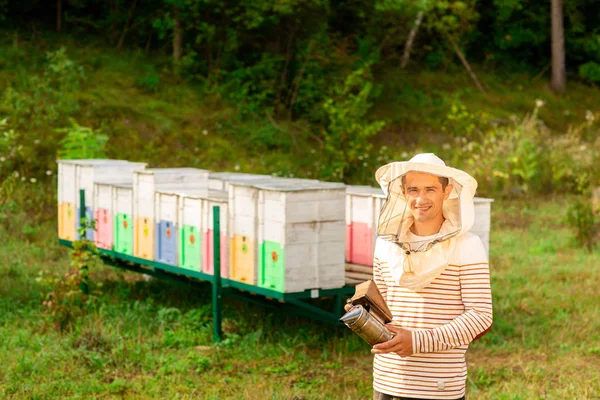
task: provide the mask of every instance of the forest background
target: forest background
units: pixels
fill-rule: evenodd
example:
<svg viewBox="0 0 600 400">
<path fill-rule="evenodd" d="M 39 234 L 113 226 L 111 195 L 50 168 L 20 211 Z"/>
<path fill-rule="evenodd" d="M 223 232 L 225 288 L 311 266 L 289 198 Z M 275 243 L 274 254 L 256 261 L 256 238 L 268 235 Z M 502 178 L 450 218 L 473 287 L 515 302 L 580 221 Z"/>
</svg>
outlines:
<svg viewBox="0 0 600 400">
<path fill-rule="evenodd" d="M 196 289 L 143 279 L 98 265 L 90 274 L 100 286 L 93 307 L 49 311 L 45 299 L 70 269 L 67 250 L 56 245 L 56 158 L 108 157 L 148 162 L 151 167 L 193 167 L 374 185 L 375 168 L 426 151 L 434 152 L 453 166 L 467 170 L 479 180 L 478 196 L 493 197 L 491 260 L 496 318 L 493 331 L 473 346 L 469 392 L 475 398 L 595 398 L 599 397 L 600 315 L 598 235 L 600 223 L 592 200 L 599 187 L 600 143 L 597 124 L 600 100 L 600 3 L 596 0 L 369 0 L 55 0 L 0 0 L 0 341 L 6 344 L 0 354 L 0 396 L 41 399 L 54 392 L 67 397 L 229 397 L 236 393 L 255 398 L 364 398 L 370 391 L 370 356 L 362 343 L 347 332 L 234 302 L 226 304 L 227 341 L 221 347 L 210 347 L 210 299 Z M 90 383 L 84 386 L 71 378 L 76 375 Z M 358 372 L 346 366 L 356 362 Z"/>
</svg>

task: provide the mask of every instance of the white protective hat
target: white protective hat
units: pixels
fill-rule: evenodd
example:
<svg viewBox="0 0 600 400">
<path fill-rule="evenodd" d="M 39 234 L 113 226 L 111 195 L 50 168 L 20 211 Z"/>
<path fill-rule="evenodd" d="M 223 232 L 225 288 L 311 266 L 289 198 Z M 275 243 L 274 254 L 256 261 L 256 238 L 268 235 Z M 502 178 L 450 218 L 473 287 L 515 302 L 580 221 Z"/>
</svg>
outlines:
<svg viewBox="0 0 600 400">
<path fill-rule="evenodd" d="M 387 197 L 379 217 L 377 231 L 379 238 L 376 248 L 376 257 L 385 259 L 389 263 L 393 278 L 401 285 L 417 290 L 427 285 L 444 271 L 455 248 L 456 237 L 466 232 L 472 227 L 474 220 L 474 206 L 473 199 L 477 186 L 477 181 L 466 172 L 446 166 L 443 160 L 431 153 L 417 154 L 407 162 L 394 162 L 381 167 L 376 171 L 376 178 Z M 408 231 L 415 222 L 404 194 L 402 177 L 409 172 L 418 172 L 430 174 L 448 179 L 453 189 L 443 205 L 443 215 L 445 219 L 438 234 L 421 239 Z"/>
</svg>

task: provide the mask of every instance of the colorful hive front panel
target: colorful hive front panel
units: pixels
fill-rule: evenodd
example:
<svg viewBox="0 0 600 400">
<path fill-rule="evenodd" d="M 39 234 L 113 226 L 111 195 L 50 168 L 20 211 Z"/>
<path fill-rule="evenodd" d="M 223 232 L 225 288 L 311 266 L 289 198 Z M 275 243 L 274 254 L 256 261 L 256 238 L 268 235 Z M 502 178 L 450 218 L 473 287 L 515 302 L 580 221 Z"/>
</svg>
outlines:
<svg viewBox="0 0 600 400">
<path fill-rule="evenodd" d="M 76 210 L 76 236 L 77 240 L 81 239 L 80 233 L 81 223 L 81 211 L 79 207 Z M 86 220 L 87 219 L 88 223 L 95 225 L 94 214 L 92 207 L 86 206 L 85 215 Z M 85 231 L 85 236 L 87 240 L 94 241 L 94 237 L 95 229 L 90 227 Z"/>
<path fill-rule="evenodd" d="M 256 268 L 258 252 L 257 232 L 258 228 L 257 209 L 258 189 L 246 183 L 234 182 L 229 182 L 229 219 L 231 255 L 229 262 L 229 278 L 235 280 L 249 284 L 256 284 L 257 272 Z"/>
<path fill-rule="evenodd" d="M 154 222 L 152 219 L 145 217 L 139 217 L 135 219 L 134 242 L 134 256 L 149 260 L 154 260 L 155 246 L 155 229 Z"/>
<path fill-rule="evenodd" d="M 76 240 L 76 225 L 75 220 L 76 212 L 74 204 L 65 202 L 59 205 L 58 215 L 59 221 L 59 227 L 58 236 L 60 239 L 69 240 L 71 241 Z"/>
<path fill-rule="evenodd" d="M 57 195 L 58 201 L 58 238 L 68 240 L 75 240 L 76 236 L 75 183 L 75 165 L 58 160 L 58 191 Z"/>
<path fill-rule="evenodd" d="M 186 195 L 179 196 L 179 224 L 180 228 L 179 245 L 179 265 L 183 268 L 190 269 L 196 271 L 202 271 L 202 265 L 203 234 L 202 229 L 202 199 Z"/>
<path fill-rule="evenodd" d="M 134 236 L 134 256 L 141 258 L 154 260 L 154 176 L 146 173 L 138 172 L 134 174 L 133 190 L 134 202 L 134 217 L 135 221 Z"/>
<path fill-rule="evenodd" d="M 203 252 L 203 271 L 208 274 L 214 274 L 214 214 L 213 207 L 218 205 L 220 217 L 220 264 L 221 276 L 225 278 L 229 278 L 229 263 L 230 241 L 228 233 L 228 200 L 225 193 L 221 191 L 222 195 L 214 195 L 209 198 L 203 200 L 203 214 L 204 242 L 205 246 Z M 242 272 L 239 279 L 248 279 Z"/>
<path fill-rule="evenodd" d="M 112 185 L 108 182 L 102 183 L 98 182 L 94 184 L 94 204 L 96 205 L 94 214 L 95 226 L 96 230 L 95 237 L 95 243 L 97 247 L 109 250 L 113 250 L 113 237 L 114 223 Z"/>
<path fill-rule="evenodd" d="M 201 271 L 202 263 L 202 252 L 203 242 L 202 233 L 197 226 L 191 225 L 184 225 L 180 228 L 179 253 L 179 265 L 180 267 L 196 271 Z"/>
<path fill-rule="evenodd" d="M 284 292 L 285 288 L 285 264 L 284 266 L 285 254 L 284 249 L 280 243 L 269 241 L 263 241 L 261 248 L 261 270 L 259 273 L 259 280 L 258 285 L 262 287 Z"/>
<path fill-rule="evenodd" d="M 372 266 L 375 242 L 377 235 L 377 223 L 384 198 L 382 190 L 380 189 L 367 186 L 348 186 L 346 193 L 346 214 L 347 227 L 346 260 L 351 263 L 366 265 Z"/>
<path fill-rule="evenodd" d="M 133 191 L 132 184 L 114 185 L 113 196 L 113 200 L 115 216 L 114 223 L 114 251 L 129 255 L 133 255 L 134 241 L 133 201 Z"/>
<path fill-rule="evenodd" d="M 260 253 L 258 271 L 258 285 L 267 288 L 283 292 L 295 292 L 319 288 L 335 288 L 343 286 L 345 282 L 345 209 L 344 184 L 316 183 L 292 184 L 291 183 L 274 183 L 257 185 L 259 189 L 258 209 Z"/>
<path fill-rule="evenodd" d="M 175 192 L 163 192 L 157 191 L 155 194 L 155 213 L 157 224 L 157 237 L 155 257 L 157 261 L 176 266 L 178 265 L 177 243 L 178 229 L 177 225 L 178 217 L 178 207 L 179 195 Z"/>
<path fill-rule="evenodd" d="M 160 221 L 157 225 L 157 234 L 156 253 L 155 260 L 170 265 L 176 266 L 178 265 L 177 246 L 177 227 L 170 221 Z"/>
<path fill-rule="evenodd" d="M 255 250 L 256 242 L 248 236 L 244 235 L 235 234 L 231 240 L 231 256 L 229 278 L 234 280 L 253 285 L 255 284 L 255 268 L 256 252 Z"/>
<path fill-rule="evenodd" d="M 95 218 L 96 234 L 95 243 L 97 247 L 109 250 L 112 250 L 113 246 L 113 228 L 114 222 L 112 213 L 108 210 L 104 208 L 98 208 L 95 213 Z"/>
</svg>

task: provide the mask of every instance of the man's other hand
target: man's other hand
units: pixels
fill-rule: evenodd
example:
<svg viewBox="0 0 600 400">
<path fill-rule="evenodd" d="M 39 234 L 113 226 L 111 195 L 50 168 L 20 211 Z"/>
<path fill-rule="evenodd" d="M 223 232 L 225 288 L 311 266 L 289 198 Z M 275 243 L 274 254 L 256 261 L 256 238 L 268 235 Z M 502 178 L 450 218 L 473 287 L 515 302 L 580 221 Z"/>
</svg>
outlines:
<svg viewBox="0 0 600 400">
<path fill-rule="evenodd" d="M 386 342 L 380 343 L 374 346 L 371 351 L 374 354 L 395 353 L 402 357 L 406 357 L 413 354 L 412 343 L 412 336 L 411 331 L 388 324 L 385 327 L 396 335 L 390 340 Z"/>
</svg>

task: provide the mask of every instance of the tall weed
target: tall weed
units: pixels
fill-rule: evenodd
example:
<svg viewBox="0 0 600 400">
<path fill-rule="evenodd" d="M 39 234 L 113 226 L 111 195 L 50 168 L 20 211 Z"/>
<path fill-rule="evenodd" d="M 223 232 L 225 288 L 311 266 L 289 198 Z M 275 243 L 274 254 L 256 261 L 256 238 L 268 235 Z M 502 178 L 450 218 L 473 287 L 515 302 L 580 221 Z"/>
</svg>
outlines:
<svg viewBox="0 0 600 400">
<path fill-rule="evenodd" d="M 588 111 L 585 121 L 573 127 L 564 135 L 553 135 L 538 116 L 540 108 L 545 105 L 538 99 L 532 112 L 521 119 L 514 117 L 504 125 L 500 124 L 481 123 L 467 131 L 465 135 L 455 137 L 453 145 L 445 144 L 446 148 L 451 149 L 451 163 L 472 172 L 479 182 L 482 191 L 491 194 L 510 196 L 525 194 L 560 192 L 567 193 L 584 193 L 597 178 L 596 167 L 600 161 L 600 139 L 593 142 L 586 139 L 588 132 L 596 130 L 594 114 Z M 454 117 L 453 121 L 467 121 L 471 127 L 472 115 L 461 106 L 459 117 Z"/>
</svg>

